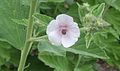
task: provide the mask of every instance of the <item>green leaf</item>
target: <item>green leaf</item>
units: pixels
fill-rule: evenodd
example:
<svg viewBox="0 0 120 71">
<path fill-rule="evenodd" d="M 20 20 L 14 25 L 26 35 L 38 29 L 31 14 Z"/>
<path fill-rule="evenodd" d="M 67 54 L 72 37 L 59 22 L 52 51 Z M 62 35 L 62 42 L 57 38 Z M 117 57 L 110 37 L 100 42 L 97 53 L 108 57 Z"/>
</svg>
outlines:
<svg viewBox="0 0 120 71">
<path fill-rule="evenodd" d="M 83 65 L 80 67 L 74 70 L 75 71 L 94 71 L 93 66 L 89 64 L 84 65 L 86 64 Z"/>
<path fill-rule="evenodd" d="M 0 57 L 0 66 L 4 65 L 7 61 L 6 62 L 5 58 Z"/>
<path fill-rule="evenodd" d="M 82 1 L 87 2 L 92 5 L 93 5 L 101 3 L 105 3 L 110 6 L 111 6 L 120 11 L 120 0 L 84 0 Z"/>
<path fill-rule="evenodd" d="M 80 21 L 83 22 L 83 18 L 88 12 L 85 7 L 81 5 L 78 3 L 77 2 L 78 8 L 78 13 Z"/>
<path fill-rule="evenodd" d="M 80 55 L 92 57 L 97 58 L 105 59 L 109 59 L 109 58 L 106 54 L 104 50 L 101 49 L 96 45 L 92 43 L 91 44 L 89 47 L 90 48 L 86 48 L 84 36 L 83 38 L 83 35 L 81 35 L 81 39 L 79 39 L 77 43 L 70 48 L 69 48 L 65 50 L 76 54 L 80 54 Z"/>
<path fill-rule="evenodd" d="M 48 40 L 45 39 L 40 41 L 38 46 L 39 54 L 39 59 L 45 63 L 47 65 L 53 68 L 55 68 L 55 71 L 65 71 L 63 70 L 67 71 L 71 71 L 73 69 L 75 68 L 73 68 L 71 69 L 71 65 L 73 67 L 73 64 L 71 64 L 72 62 L 70 61 L 69 63 L 69 59 L 67 58 L 65 53 L 68 52 L 72 52 L 74 54 L 79 54 L 87 57 L 91 57 L 92 59 L 92 57 L 104 59 L 107 59 L 107 57 L 104 52 L 105 51 L 103 51 L 97 47 L 91 47 L 88 49 L 85 48 L 85 45 L 83 45 L 84 44 L 86 43 L 83 43 L 83 40 L 78 42 L 78 43 L 71 48 L 66 48 L 68 49 L 61 47 L 63 46 L 55 46 L 51 44 Z M 81 44 L 82 42 L 82 45 Z"/>
<path fill-rule="evenodd" d="M 28 67 L 26 67 L 25 71 L 53 71 L 53 69 L 45 65 L 43 62 L 39 61 L 39 60 L 36 55 L 34 56 L 30 56 L 30 54 L 26 63 L 27 65 L 28 63 Z"/>
<path fill-rule="evenodd" d="M 77 48 L 73 48 L 75 49 L 69 48 L 67 51 L 77 54 L 80 54 L 86 56 L 94 57 L 95 58 L 108 59 L 108 58 L 102 50 L 98 48 L 94 48 L 93 46 L 93 49 L 88 49 L 84 50 L 86 49 L 82 50 L 79 48 L 81 47 Z M 83 46 L 84 48 L 86 47 L 84 46 Z M 94 51 L 94 52 L 93 53 L 93 51 Z M 100 53 L 97 53 L 98 52 Z"/>
<path fill-rule="evenodd" d="M 14 23 L 11 19 L 16 18 L 17 19 L 22 18 L 26 16 L 22 11 L 25 11 L 23 7 L 22 9 L 24 10 L 21 10 L 21 5 L 19 0 L 11 0 L 7 1 L 9 0 L 3 0 L 5 1 L 1 1 L 0 4 L 0 11 L 1 9 L 0 14 L 0 31 L 1 29 L 0 34 L 0 40 L 5 41 L 9 43 L 13 46 L 18 49 L 21 49 L 23 47 L 25 39 L 25 35 L 26 31 L 24 26 L 20 26 L 20 25 Z"/>
<path fill-rule="evenodd" d="M 120 52 L 119 54 L 120 49 L 120 45 L 117 41 L 115 37 L 111 34 L 110 35 L 109 33 L 107 38 L 105 38 L 101 36 L 98 37 L 98 36 L 95 38 L 97 42 L 96 42 L 99 46 L 101 48 L 105 50 L 106 50 L 106 52 L 110 59 L 107 60 L 108 63 L 113 66 L 113 65 L 119 68 L 120 69 L 119 65 L 120 67 L 119 62 L 120 64 L 120 54 L 119 56 Z M 107 35 L 107 34 L 106 33 L 106 35 Z"/>
<path fill-rule="evenodd" d="M 47 27 L 47 26 L 52 19 L 53 21 L 53 18 L 46 15 L 36 13 L 35 15 L 34 13 L 35 23 L 38 27 L 39 25 L 39 28 L 38 32 L 45 32 L 45 31 Z"/>
<path fill-rule="evenodd" d="M 34 16 L 36 20 L 36 23 L 37 21 L 40 25 L 47 26 L 50 21 L 54 19 L 53 18 L 43 14 L 36 13 L 35 15 L 34 13 Z"/>
<path fill-rule="evenodd" d="M 55 55 L 64 56 L 66 51 L 71 52 L 75 54 L 79 54 L 87 56 L 96 57 L 94 58 L 108 59 L 108 58 L 104 52 L 104 51 L 99 48 L 96 46 L 91 45 L 89 49 L 86 48 L 85 43 L 86 42 L 82 43 L 83 41 L 83 39 L 79 39 L 81 40 L 79 41 L 73 46 L 71 47 L 73 48 L 67 48 L 67 49 L 61 46 L 55 46 L 48 42 L 48 39 L 47 41 L 45 40 L 41 41 L 38 46 L 39 51 L 40 53 L 45 52 L 47 52 L 55 54 Z"/>
<path fill-rule="evenodd" d="M 120 11 L 120 0 L 102 0 L 104 1 L 109 5 L 114 7 L 116 9 Z"/>
<path fill-rule="evenodd" d="M 112 28 L 110 28 L 109 31 L 112 35 L 118 39 L 119 39 L 119 34 L 115 32 L 118 32 Z"/>
<path fill-rule="evenodd" d="M 20 54 L 21 51 L 17 49 L 13 48 L 9 49 L 10 58 L 9 63 L 13 64 L 15 67 L 18 67 L 20 59 L 21 52 Z"/>
<path fill-rule="evenodd" d="M 15 23 L 19 25 L 27 26 L 28 24 L 28 20 L 26 19 L 18 20 L 20 19 L 12 19 L 14 23 Z"/>
<path fill-rule="evenodd" d="M 119 23 L 120 21 L 119 17 L 120 19 L 120 13 L 119 15 L 120 12 L 116 10 L 113 8 L 110 9 L 106 12 L 104 17 L 107 22 L 111 24 L 116 31 L 116 34 L 117 32 L 120 36 L 120 27 L 119 29 L 120 25 Z"/>
<path fill-rule="evenodd" d="M 40 54 L 42 53 L 39 54 L 39 59 L 45 63 L 45 64 L 51 66 L 49 67 L 55 68 L 56 71 L 72 71 L 73 68 L 70 66 L 72 66 L 66 57 L 61 56 L 57 56 L 53 54 L 47 53 L 48 52 L 44 53 Z"/>
<path fill-rule="evenodd" d="M 81 0 L 85 3 L 89 3 L 91 5 L 95 5 L 98 1 L 99 0 Z"/>
<path fill-rule="evenodd" d="M 60 46 L 58 46 L 58 47 L 53 45 L 46 39 L 47 40 L 43 39 L 45 40 L 41 40 L 38 45 L 38 48 L 39 54 L 38 58 L 42 61 L 47 65 L 53 68 L 55 68 L 56 71 L 65 71 L 63 70 L 67 71 L 71 71 L 71 67 L 69 66 L 72 66 L 68 64 L 70 64 L 67 59 L 66 56 L 66 52 L 64 47 Z"/>
<path fill-rule="evenodd" d="M 80 21 L 81 17 L 79 20 L 79 18 L 78 14 L 79 16 L 77 6 L 78 5 L 74 4 L 68 9 L 70 10 L 66 12 L 68 13 L 65 13 L 73 17 L 75 22 L 80 23 Z"/>
<path fill-rule="evenodd" d="M 12 47 L 7 43 L 3 42 L 0 41 L 0 66 L 4 64 L 8 61 L 9 61 L 11 57 L 10 56 L 10 51 L 8 50 Z"/>
<path fill-rule="evenodd" d="M 93 38 L 92 34 L 88 33 L 87 33 L 85 37 L 86 43 L 86 48 L 89 48 L 90 45 L 93 39 Z"/>
<path fill-rule="evenodd" d="M 47 40 L 43 40 L 39 42 L 38 47 L 39 52 L 42 53 L 47 52 L 52 53 L 59 56 L 65 56 L 66 51 L 65 51 L 64 47 L 60 46 L 58 46 L 58 47 L 53 45 Z"/>
<path fill-rule="evenodd" d="M 11 45 L 5 42 L 1 42 L 0 40 L 0 63 L 2 59 L 4 62 L 4 64 L 7 63 L 7 62 L 12 64 L 17 67 L 19 63 L 20 55 L 20 50 L 16 49 L 12 47 L 11 46 Z"/>
<path fill-rule="evenodd" d="M 103 3 L 99 5 L 98 6 L 96 9 L 94 9 L 92 13 L 97 17 L 102 17 L 102 15 L 104 11 L 105 7 L 105 3 Z"/>
<path fill-rule="evenodd" d="M 31 0 L 21 0 L 22 5 L 28 5 L 29 7 Z"/>
<path fill-rule="evenodd" d="M 71 5 L 74 4 L 74 0 L 66 0 L 67 3 Z"/>
<path fill-rule="evenodd" d="M 39 0 L 39 2 L 64 2 L 66 0 Z"/>
</svg>

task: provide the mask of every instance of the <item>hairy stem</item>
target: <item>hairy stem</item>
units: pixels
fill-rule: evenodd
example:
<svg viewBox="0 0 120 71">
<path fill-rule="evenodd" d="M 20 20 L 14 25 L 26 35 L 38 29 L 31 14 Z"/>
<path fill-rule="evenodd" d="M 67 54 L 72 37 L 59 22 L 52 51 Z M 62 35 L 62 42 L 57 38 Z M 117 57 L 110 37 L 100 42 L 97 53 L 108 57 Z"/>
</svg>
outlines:
<svg viewBox="0 0 120 71">
<path fill-rule="evenodd" d="M 46 35 L 39 37 L 35 37 L 34 39 L 34 37 L 29 39 L 29 41 L 36 42 L 38 42 L 45 39 L 47 36 L 48 35 Z"/>
<path fill-rule="evenodd" d="M 31 2 L 29 16 L 29 21 L 27 29 L 26 38 L 26 39 L 24 47 L 21 52 L 21 57 L 18 69 L 18 71 L 23 71 L 24 69 L 24 68 L 26 61 L 28 55 L 31 48 L 33 42 L 27 41 L 32 37 L 33 25 L 33 20 L 34 20 L 32 16 L 34 13 L 36 9 L 37 0 L 32 0 Z"/>
</svg>

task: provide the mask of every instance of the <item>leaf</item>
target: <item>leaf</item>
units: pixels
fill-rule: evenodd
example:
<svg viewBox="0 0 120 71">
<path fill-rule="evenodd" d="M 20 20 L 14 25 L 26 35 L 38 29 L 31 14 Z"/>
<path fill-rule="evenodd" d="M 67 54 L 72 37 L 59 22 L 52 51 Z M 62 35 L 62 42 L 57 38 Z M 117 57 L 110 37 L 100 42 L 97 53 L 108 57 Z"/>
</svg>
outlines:
<svg viewBox="0 0 120 71">
<path fill-rule="evenodd" d="M 93 5 L 101 3 L 105 3 L 110 6 L 111 6 L 120 11 L 120 0 L 84 0 L 82 1 L 87 2 L 92 5 Z"/>
<path fill-rule="evenodd" d="M 3 62 L 4 60 L 4 64 L 7 63 L 7 62 L 12 64 L 17 67 L 19 63 L 20 55 L 20 51 L 19 50 L 12 47 L 11 46 L 11 45 L 5 42 L 1 42 L 0 40 L 0 63 L 2 59 Z"/>
<path fill-rule="evenodd" d="M 101 3 L 106 3 L 108 5 L 105 5 L 109 7 L 108 8 L 111 6 L 115 8 L 115 9 L 120 11 L 120 3 L 119 5 L 120 1 L 118 0 L 90 0 L 92 1 L 88 0 L 83 0 L 83 2 L 88 2 L 88 3 L 93 5 Z M 109 12 L 113 12 L 111 11 L 106 11 Z M 112 11 L 115 12 L 115 11 L 116 10 Z M 111 15 L 113 15 L 112 13 Z M 106 8 L 107 8 L 107 7 L 106 6 Z M 107 14 L 107 13 L 106 12 L 106 14 Z M 110 18 L 110 17 L 109 16 L 109 18 Z"/>
<path fill-rule="evenodd" d="M 115 32 L 118 32 L 112 28 L 110 28 L 109 31 L 112 35 L 118 39 L 119 39 L 119 34 Z"/>
<path fill-rule="evenodd" d="M 111 24 L 118 34 L 120 35 L 120 27 L 119 29 L 120 25 L 119 23 L 120 21 L 119 17 L 120 19 L 120 13 L 119 15 L 120 12 L 116 10 L 113 8 L 110 9 L 106 12 L 104 17 L 107 22 Z"/>
<path fill-rule="evenodd" d="M 99 0 L 81 0 L 85 3 L 89 3 L 91 5 L 95 5 L 98 1 Z"/>
<path fill-rule="evenodd" d="M 64 2 L 66 0 L 39 0 L 39 2 Z"/>
<path fill-rule="evenodd" d="M 83 22 L 83 18 L 88 12 L 85 7 L 81 5 L 78 3 L 77 2 L 78 8 L 78 13 L 80 21 Z M 86 4 L 87 4 L 87 3 L 86 2 Z"/>
<path fill-rule="evenodd" d="M 88 49 L 87 47 L 86 49 L 85 40 L 83 37 L 83 35 L 81 35 L 81 39 L 79 39 L 77 43 L 70 48 L 66 49 L 68 51 L 73 53 L 78 54 L 85 56 L 97 58 L 105 59 L 109 59 L 109 58 L 106 54 L 104 50 L 101 49 L 96 45 L 92 43 L 91 44 Z"/>
<path fill-rule="evenodd" d="M 12 48 L 10 49 L 9 50 L 10 58 L 9 63 L 13 64 L 15 67 L 18 67 L 20 59 L 21 51 L 17 49 L 13 48 Z"/>
<path fill-rule="evenodd" d="M 22 18 L 26 16 L 26 15 L 21 12 L 21 11 L 25 11 L 20 9 L 21 5 L 20 3 L 19 5 L 20 1 L 18 0 L 11 0 L 7 1 L 9 0 L 3 0 L 5 1 L 1 1 L 0 4 L 0 11 L 1 9 L 0 14 L 0 31 L 1 29 L 0 34 L 0 39 L 1 41 L 5 41 L 9 43 L 13 46 L 18 49 L 21 49 L 23 47 L 25 39 L 25 35 L 26 31 L 24 26 L 21 26 L 14 23 L 11 19 L 16 18 L 17 19 L 18 18 Z M 23 7 L 22 9 L 24 9 Z"/>
<path fill-rule="evenodd" d="M 4 64 L 9 61 L 11 57 L 10 58 L 10 54 L 9 50 L 11 47 L 8 43 L 2 42 L 0 40 L 0 66 Z M 6 51 L 7 51 L 7 52 L 6 53 Z"/>
<path fill-rule="evenodd" d="M 28 59 L 26 63 L 27 65 L 28 63 L 28 67 L 24 70 L 27 71 L 53 71 L 53 69 L 45 65 L 43 62 L 39 61 L 39 60 L 36 55 L 34 56 L 29 55 Z"/>
<path fill-rule="evenodd" d="M 94 71 L 93 66 L 89 64 L 84 65 L 86 64 L 83 65 L 80 67 L 74 70 L 75 71 Z"/>
<path fill-rule="evenodd" d="M 102 17 L 105 7 L 105 3 L 101 3 L 103 4 L 100 4 L 97 8 L 93 10 L 93 14 L 97 17 Z"/>
<path fill-rule="evenodd" d="M 35 14 L 34 15 L 35 19 L 37 20 L 39 24 L 47 26 L 45 25 L 49 25 L 48 24 L 52 19 L 53 21 L 53 18 L 49 16 L 42 14 L 37 13 Z"/>
<path fill-rule="evenodd" d="M 27 26 L 28 24 L 28 20 L 26 19 L 18 20 L 20 19 L 12 19 L 14 23 L 15 23 L 19 25 Z"/>
<path fill-rule="evenodd" d="M 80 43 L 83 42 L 83 38 L 82 40 L 80 39 L 79 38 L 80 42 L 79 40 L 74 46 L 71 47 L 73 48 L 69 48 L 65 49 L 65 48 L 61 46 L 57 46 L 51 45 L 52 44 L 47 41 L 49 40 L 45 41 L 47 40 L 44 41 L 44 40 L 39 43 L 38 48 L 40 53 L 41 53 L 45 52 L 43 53 L 47 52 L 52 53 L 59 56 L 65 56 L 65 53 L 66 51 L 71 52 L 75 54 L 80 54 L 85 56 L 89 56 L 97 58 L 105 59 L 109 59 L 108 58 L 104 52 L 105 51 L 103 51 L 96 46 L 91 45 L 89 49 L 85 48 L 86 46 L 85 45 L 85 41 L 84 43 Z"/>
<path fill-rule="evenodd" d="M 5 58 L 0 57 L 0 66 L 4 65 L 7 61 L 6 62 Z"/>
<path fill-rule="evenodd" d="M 70 69 L 72 68 L 69 66 L 72 66 L 68 64 L 70 64 L 66 57 L 66 53 L 65 48 L 61 47 L 63 46 L 57 46 L 59 47 L 55 46 L 54 46 L 46 39 L 42 40 L 41 40 L 38 45 L 38 48 L 39 54 L 38 58 L 42 61 L 47 65 L 53 68 L 55 68 L 56 71 L 72 71 Z"/>
<path fill-rule="evenodd" d="M 41 53 L 43 54 L 40 53 L 38 57 L 39 57 L 39 59 L 43 61 L 46 65 L 48 65 L 53 68 L 55 68 L 56 71 L 72 71 L 72 66 L 71 68 L 72 64 L 71 66 L 70 63 L 67 59 L 66 57 L 61 56 L 57 56 L 53 54 L 47 53 Z"/>
<path fill-rule="evenodd" d="M 38 56 L 41 61 L 42 61 L 47 65 L 53 68 L 55 68 L 55 71 L 70 71 L 75 68 L 71 68 L 73 67 L 73 64 L 70 64 L 72 63 L 70 60 L 70 63 L 68 58 L 67 59 L 68 55 L 66 58 L 66 52 L 70 52 L 74 54 L 78 54 L 88 57 L 93 57 L 91 58 L 95 57 L 96 58 L 107 59 L 106 55 L 105 54 L 102 50 L 97 47 L 92 47 L 88 49 L 85 48 L 85 45 L 82 44 L 81 46 L 80 40 L 76 45 L 71 48 L 66 48 L 68 49 L 61 47 L 63 46 L 57 46 L 51 45 L 47 39 L 44 39 L 40 41 L 38 45 L 39 55 L 40 56 Z M 83 43 L 83 40 L 82 41 Z"/>
<path fill-rule="evenodd" d="M 47 52 L 52 53 L 59 56 L 65 56 L 66 51 L 65 51 L 64 47 L 60 46 L 58 46 L 58 47 L 53 45 L 47 40 L 43 40 L 39 42 L 38 47 L 39 52 L 42 53 Z"/>
<path fill-rule="evenodd" d="M 93 39 L 93 38 L 92 34 L 88 33 L 87 33 L 85 37 L 86 43 L 86 48 L 89 48 L 90 45 Z"/>
<path fill-rule="evenodd" d="M 66 0 L 67 3 L 71 5 L 74 4 L 74 0 Z"/>
<path fill-rule="evenodd" d="M 23 6 L 24 5 L 28 5 L 29 7 L 31 0 L 21 0 Z"/>
<path fill-rule="evenodd" d="M 107 59 L 107 61 L 110 65 L 114 66 L 118 66 L 116 67 L 120 68 L 119 65 L 120 67 L 119 63 L 120 61 L 120 57 L 119 53 L 120 49 L 120 45 L 117 40 L 115 36 L 114 38 L 115 33 L 114 35 L 109 33 L 110 34 L 105 34 L 107 35 L 106 39 L 104 36 L 100 35 L 96 35 L 94 38 L 95 43 L 102 49 L 106 51 L 107 57 L 108 55 L 110 59 Z"/>
<path fill-rule="evenodd" d="M 39 25 L 39 29 L 38 32 L 45 32 L 45 31 L 47 27 L 47 26 L 52 19 L 53 21 L 53 18 L 46 15 L 35 13 L 37 14 L 34 14 L 35 21 L 35 25 L 36 23 L 38 27 Z"/>
<path fill-rule="evenodd" d="M 120 0 L 102 0 L 104 1 L 109 5 L 114 7 L 116 9 L 120 11 Z"/>
<path fill-rule="evenodd" d="M 68 9 L 70 10 L 66 12 L 68 13 L 65 13 L 73 17 L 75 21 L 75 22 L 80 23 L 79 17 L 78 14 L 79 16 L 77 6 L 78 5 L 74 4 Z"/>
<path fill-rule="evenodd" d="M 87 48 L 85 52 L 85 50 L 82 50 L 78 48 L 73 49 L 69 48 L 67 51 L 77 54 L 82 54 L 80 55 L 88 56 L 96 58 L 107 59 L 109 59 L 102 50 L 98 48 L 99 49 L 95 48 L 97 49 L 88 49 L 87 51 Z M 99 53 L 96 52 L 98 52 L 99 50 Z M 94 50 L 95 52 L 93 52 Z M 84 45 L 84 47 L 85 47 L 85 46 Z M 96 54 L 95 55 L 95 53 L 96 53 Z"/>
</svg>

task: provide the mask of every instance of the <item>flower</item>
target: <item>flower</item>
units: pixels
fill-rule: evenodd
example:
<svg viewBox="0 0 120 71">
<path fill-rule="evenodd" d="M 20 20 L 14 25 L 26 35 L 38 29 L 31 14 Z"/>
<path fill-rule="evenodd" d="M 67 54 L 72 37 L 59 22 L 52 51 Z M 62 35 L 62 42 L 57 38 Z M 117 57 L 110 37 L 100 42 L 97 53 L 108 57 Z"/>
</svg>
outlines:
<svg viewBox="0 0 120 71">
<path fill-rule="evenodd" d="M 54 45 L 60 46 L 61 45 L 62 45 L 66 48 L 70 47 L 75 44 L 75 41 L 76 43 L 80 35 L 80 30 L 77 23 L 73 21 L 73 18 L 72 17 L 65 14 L 61 14 L 57 16 L 56 19 L 51 21 L 47 27 L 46 33 L 47 33 L 49 41 Z"/>
</svg>

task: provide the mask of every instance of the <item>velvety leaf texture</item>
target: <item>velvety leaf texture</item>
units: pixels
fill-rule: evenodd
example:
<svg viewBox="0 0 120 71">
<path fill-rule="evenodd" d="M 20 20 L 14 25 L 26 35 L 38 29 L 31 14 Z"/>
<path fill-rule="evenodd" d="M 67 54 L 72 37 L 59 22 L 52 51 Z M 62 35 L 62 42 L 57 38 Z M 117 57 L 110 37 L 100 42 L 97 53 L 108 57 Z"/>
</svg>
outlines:
<svg viewBox="0 0 120 71">
<path fill-rule="evenodd" d="M 3 0 L 5 1 L 1 1 L 0 4 L 0 11 L 1 9 L 0 14 L 0 19 L 1 17 L 0 22 L 0 30 L 3 30 L 1 31 L 0 32 L 0 37 L 1 41 L 5 41 L 9 43 L 15 47 L 15 48 L 20 49 L 23 47 L 25 39 L 25 31 L 26 31 L 24 26 L 19 25 L 12 21 L 12 18 L 20 18 L 21 15 L 22 17 L 21 13 L 18 12 L 21 12 L 20 7 L 22 5 L 18 4 L 21 2 L 18 0 L 11 0 L 13 1 L 9 0 Z"/>
</svg>

